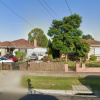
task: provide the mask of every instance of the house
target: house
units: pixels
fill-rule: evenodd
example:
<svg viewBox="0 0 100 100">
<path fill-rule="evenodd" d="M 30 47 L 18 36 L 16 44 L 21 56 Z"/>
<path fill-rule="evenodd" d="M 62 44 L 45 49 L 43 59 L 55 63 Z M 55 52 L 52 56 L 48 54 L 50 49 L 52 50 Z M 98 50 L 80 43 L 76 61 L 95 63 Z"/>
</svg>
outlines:
<svg viewBox="0 0 100 100">
<path fill-rule="evenodd" d="M 81 40 L 90 44 L 90 50 L 88 54 L 87 60 L 89 60 L 91 55 L 93 55 L 97 56 L 97 60 L 99 60 L 100 62 L 100 41 L 93 40 L 89 39 L 88 40 L 84 39 Z M 69 53 L 69 57 L 71 57 L 68 59 L 73 60 L 75 59 L 75 57 L 74 53 Z M 65 58 L 65 54 L 61 54 L 60 58 Z"/>
<path fill-rule="evenodd" d="M 88 60 L 89 60 L 91 55 L 93 55 L 97 56 L 97 60 L 100 60 L 100 41 L 93 40 L 89 39 L 88 40 L 84 39 L 82 39 L 83 41 L 89 43 L 90 45 L 90 50 L 88 54 Z"/>
<path fill-rule="evenodd" d="M 10 53 L 14 55 L 15 55 L 15 51 L 27 52 L 26 53 L 26 57 L 27 59 L 30 55 L 31 56 L 32 53 L 36 53 L 45 54 L 47 52 L 47 48 L 43 48 L 38 46 L 37 44 L 37 40 L 34 40 L 34 43 L 31 43 L 24 39 L 20 39 L 13 41 L 9 41 L 1 42 L 0 44 L 0 48 L 1 56 L 6 55 L 4 54 Z"/>
</svg>

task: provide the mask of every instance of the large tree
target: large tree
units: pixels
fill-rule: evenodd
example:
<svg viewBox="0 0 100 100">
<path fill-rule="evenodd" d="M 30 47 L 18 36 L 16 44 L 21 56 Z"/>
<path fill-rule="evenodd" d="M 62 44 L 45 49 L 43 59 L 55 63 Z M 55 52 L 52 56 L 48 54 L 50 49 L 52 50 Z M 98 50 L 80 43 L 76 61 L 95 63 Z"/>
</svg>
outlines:
<svg viewBox="0 0 100 100">
<path fill-rule="evenodd" d="M 88 34 L 87 35 L 83 35 L 82 38 L 85 39 L 89 39 L 93 40 L 95 39 L 91 36 L 93 35 Z"/>
<path fill-rule="evenodd" d="M 39 46 L 43 47 L 47 47 L 48 45 L 48 40 L 44 33 L 42 29 L 38 28 L 33 29 L 35 30 L 30 30 L 32 31 L 28 33 L 28 41 L 33 42 L 34 42 L 34 39 L 37 39 L 37 42 Z"/>
<path fill-rule="evenodd" d="M 48 32 L 48 34 L 51 38 L 52 37 L 53 40 L 52 45 L 53 49 L 59 50 L 61 54 L 62 53 L 63 53 L 67 55 L 70 51 L 72 51 L 73 48 L 76 48 L 74 42 L 78 37 L 79 39 L 81 35 L 82 37 L 82 32 L 83 31 L 79 30 L 80 25 L 82 21 L 82 19 L 79 15 L 75 14 L 68 17 L 64 17 L 62 20 L 59 21 L 57 20 L 53 20 L 52 24 Z"/>
<path fill-rule="evenodd" d="M 80 60 L 84 60 L 84 58 L 87 58 L 88 54 L 88 53 L 90 50 L 90 44 L 81 40 L 80 38 L 76 38 L 74 41 L 74 47 L 75 45 L 74 51 L 77 56 L 80 57 Z"/>
</svg>

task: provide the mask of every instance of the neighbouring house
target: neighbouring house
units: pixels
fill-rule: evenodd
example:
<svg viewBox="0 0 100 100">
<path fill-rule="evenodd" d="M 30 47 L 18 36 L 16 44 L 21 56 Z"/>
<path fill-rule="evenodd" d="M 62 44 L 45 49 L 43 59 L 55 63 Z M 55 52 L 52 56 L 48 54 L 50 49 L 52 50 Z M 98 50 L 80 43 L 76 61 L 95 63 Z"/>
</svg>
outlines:
<svg viewBox="0 0 100 100">
<path fill-rule="evenodd" d="M 90 52 L 88 54 L 88 60 L 89 60 L 91 55 L 93 55 L 97 56 L 97 60 L 100 60 L 100 41 L 93 40 L 89 39 L 87 40 L 85 39 L 81 39 L 84 41 L 90 44 Z"/>
<path fill-rule="evenodd" d="M 43 48 L 38 46 L 37 44 L 37 40 L 34 40 L 34 43 L 31 43 L 24 39 L 20 39 L 13 41 L 9 41 L 1 42 L 0 44 L 0 48 L 1 56 L 6 55 L 4 54 L 10 53 L 14 55 L 15 55 L 15 51 L 27 52 L 26 53 L 26 57 L 27 59 L 30 55 L 31 56 L 32 53 L 36 53 L 43 54 L 47 53 L 47 48 Z"/>
<path fill-rule="evenodd" d="M 91 55 L 93 55 L 97 56 L 97 60 L 100 60 L 100 41 L 93 40 L 89 39 L 88 40 L 84 39 L 81 40 L 90 44 L 90 50 L 88 54 L 87 60 L 89 60 Z M 74 60 L 75 59 L 75 55 L 72 53 L 67 54 L 69 55 L 70 59 L 70 60 Z M 63 54 L 59 57 L 61 58 L 65 58 L 65 54 Z"/>
</svg>

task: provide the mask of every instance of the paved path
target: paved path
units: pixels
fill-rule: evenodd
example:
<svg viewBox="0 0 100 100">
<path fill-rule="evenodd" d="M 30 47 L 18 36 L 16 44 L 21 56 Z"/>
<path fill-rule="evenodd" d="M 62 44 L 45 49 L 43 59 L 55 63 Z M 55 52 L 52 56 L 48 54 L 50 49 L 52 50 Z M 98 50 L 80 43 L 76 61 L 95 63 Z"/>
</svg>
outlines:
<svg viewBox="0 0 100 100">
<path fill-rule="evenodd" d="M 91 77 L 100 77 L 100 72 L 92 72 L 94 73 L 90 72 L 91 73 L 87 72 L 82 72 L 80 73 L 76 72 L 78 73 L 74 72 L 30 72 L 26 71 L 26 73 L 25 71 L 26 75 L 41 76 L 49 76 L 62 77 L 88 77 L 86 76 Z"/>
</svg>

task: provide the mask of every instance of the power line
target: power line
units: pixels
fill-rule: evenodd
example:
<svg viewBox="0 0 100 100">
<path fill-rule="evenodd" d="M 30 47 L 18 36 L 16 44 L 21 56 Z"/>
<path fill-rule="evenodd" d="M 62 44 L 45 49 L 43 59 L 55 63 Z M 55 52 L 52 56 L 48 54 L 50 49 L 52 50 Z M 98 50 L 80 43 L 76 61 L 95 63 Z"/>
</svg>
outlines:
<svg viewBox="0 0 100 100">
<path fill-rule="evenodd" d="M 60 19 L 60 18 L 55 12 L 48 4 L 45 0 L 43 0 L 45 4 L 49 7 L 49 10 L 50 8 L 52 12 Z"/>
<path fill-rule="evenodd" d="M 18 14 L 6 4 L 2 1 L 0 0 L 1 3 L 5 6 L 17 16 L 23 20 L 29 25 L 34 28 L 32 25 L 33 24 L 31 24 L 25 19 Z"/>
<path fill-rule="evenodd" d="M 42 3 L 40 0 L 37 1 L 44 7 L 44 9 L 52 16 L 55 20 L 55 18 L 49 11 Z"/>
<path fill-rule="evenodd" d="M 72 12 L 67 1 L 68 0 L 65 0 L 66 3 L 71 14 L 72 14 Z"/>
</svg>

